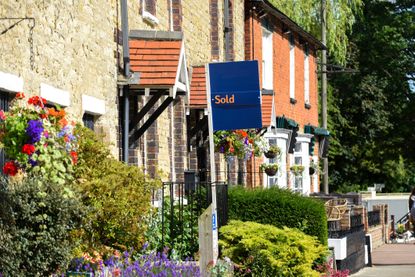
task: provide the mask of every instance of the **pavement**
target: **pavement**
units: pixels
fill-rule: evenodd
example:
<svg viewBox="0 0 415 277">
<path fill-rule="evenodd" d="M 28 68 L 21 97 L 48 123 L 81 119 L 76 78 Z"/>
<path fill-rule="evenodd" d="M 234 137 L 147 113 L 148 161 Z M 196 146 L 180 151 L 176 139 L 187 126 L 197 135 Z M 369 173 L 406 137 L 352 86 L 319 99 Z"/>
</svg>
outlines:
<svg viewBox="0 0 415 277">
<path fill-rule="evenodd" d="M 372 257 L 372 267 L 367 267 L 354 274 L 350 275 L 353 277 L 401 277 L 415 277 L 415 245 L 413 240 L 410 240 L 403 243 L 385 244 L 373 250 Z"/>
</svg>

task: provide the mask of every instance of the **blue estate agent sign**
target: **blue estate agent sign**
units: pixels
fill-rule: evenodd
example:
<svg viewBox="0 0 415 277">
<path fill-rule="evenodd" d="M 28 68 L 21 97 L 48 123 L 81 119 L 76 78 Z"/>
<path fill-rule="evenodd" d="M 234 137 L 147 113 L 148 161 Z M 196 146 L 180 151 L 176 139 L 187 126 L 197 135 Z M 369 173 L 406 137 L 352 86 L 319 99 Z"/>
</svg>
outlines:
<svg viewBox="0 0 415 277">
<path fill-rule="evenodd" d="M 210 88 L 210 99 L 212 111 L 213 131 L 224 130 L 230 130 L 254 128 L 262 128 L 261 101 L 259 82 L 258 61 L 242 61 L 236 62 L 212 63 L 208 65 L 208 72 Z"/>
</svg>

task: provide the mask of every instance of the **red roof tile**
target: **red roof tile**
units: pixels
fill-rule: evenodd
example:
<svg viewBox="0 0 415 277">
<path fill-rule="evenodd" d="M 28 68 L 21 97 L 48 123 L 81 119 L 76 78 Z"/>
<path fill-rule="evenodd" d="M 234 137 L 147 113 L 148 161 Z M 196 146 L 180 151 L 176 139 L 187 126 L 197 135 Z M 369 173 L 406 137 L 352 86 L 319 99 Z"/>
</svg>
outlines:
<svg viewBox="0 0 415 277">
<path fill-rule="evenodd" d="M 262 123 L 263 127 L 268 127 L 271 125 L 273 101 L 273 95 L 262 95 L 262 103 L 261 107 L 262 111 Z"/>
<path fill-rule="evenodd" d="M 130 60 L 131 70 L 135 72 L 140 72 L 140 78 L 139 87 L 160 86 L 174 86 L 178 68 L 180 55 L 182 44 L 182 40 L 173 40 L 175 41 L 168 40 L 162 41 L 158 40 L 138 39 L 131 39 L 129 43 L 130 51 Z"/>
<path fill-rule="evenodd" d="M 207 107 L 206 96 L 206 85 L 205 70 L 205 66 L 195 66 L 193 68 L 190 87 L 190 107 L 198 107 L 202 108 Z"/>
</svg>

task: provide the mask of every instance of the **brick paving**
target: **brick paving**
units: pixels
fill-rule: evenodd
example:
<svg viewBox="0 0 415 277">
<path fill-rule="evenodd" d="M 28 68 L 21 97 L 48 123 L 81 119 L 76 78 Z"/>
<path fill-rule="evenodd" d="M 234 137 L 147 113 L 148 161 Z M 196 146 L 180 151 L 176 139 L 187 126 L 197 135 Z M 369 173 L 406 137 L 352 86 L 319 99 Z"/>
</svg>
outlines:
<svg viewBox="0 0 415 277">
<path fill-rule="evenodd" d="M 411 243 L 403 243 L 389 244 L 385 244 L 373 250 L 372 257 L 372 261 L 373 265 L 414 265 L 415 268 L 415 244 Z M 414 275 L 415 277 L 415 270 Z"/>
<path fill-rule="evenodd" d="M 350 275 L 353 277 L 400 277 L 411 277 L 415 276 L 415 245 L 413 239 L 410 243 L 405 243 L 385 244 L 373 250 L 372 257 L 372 261 L 373 267 L 367 267 L 354 274 Z"/>
</svg>

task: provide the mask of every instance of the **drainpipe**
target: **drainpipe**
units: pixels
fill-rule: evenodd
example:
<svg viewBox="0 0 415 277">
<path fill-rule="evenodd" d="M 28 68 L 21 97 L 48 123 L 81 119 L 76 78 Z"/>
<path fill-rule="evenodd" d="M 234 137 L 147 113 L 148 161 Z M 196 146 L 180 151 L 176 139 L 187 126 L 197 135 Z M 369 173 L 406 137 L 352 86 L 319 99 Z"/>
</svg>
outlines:
<svg viewBox="0 0 415 277">
<path fill-rule="evenodd" d="M 230 42 L 230 34 L 229 13 L 229 0 L 224 0 L 224 23 L 225 41 L 225 59 L 226 61 L 230 61 L 231 60 L 229 48 Z"/>
<path fill-rule="evenodd" d="M 128 16 L 128 7 L 127 0 L 121 0 L 121 18 L 122 32 L 123 52 L 124 74 L 128 80 L 130 76 L 130 67 L 129 44 L 129 39 Z M 129 84 L 123 86 L 124 109 L 123 132 L 123 153 L 122 157 L 124 162 L 128 164 L 129 156 L 129 95 Z"/>
</svg>

